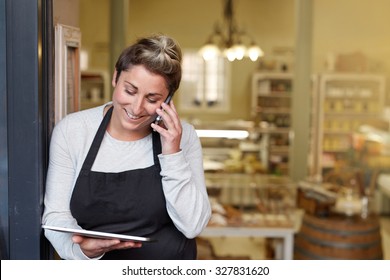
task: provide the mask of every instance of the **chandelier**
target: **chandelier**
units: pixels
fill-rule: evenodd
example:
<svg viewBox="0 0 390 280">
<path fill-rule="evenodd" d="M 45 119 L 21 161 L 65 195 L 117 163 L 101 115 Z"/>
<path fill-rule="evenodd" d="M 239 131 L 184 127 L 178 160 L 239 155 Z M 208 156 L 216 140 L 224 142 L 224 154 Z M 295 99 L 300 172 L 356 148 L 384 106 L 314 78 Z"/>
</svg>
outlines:
<svg viewBox="0 0 390 280">
<path fill-rule="evenodd" d="M 215 25 L 213 33 L 209 37 L 205 45 L 200 49 L 200 53 L 205 60 L 210 60 L 215 58 L 222 53 L 229 61 L 241 60 L 245 57 L 249 57 L 251 61 L 255 61 L 260 57 L 264 55 L 264 53 L 251 36 L 237 26 L 234 18 L 233 5 L 233 0 L 224 0 L 224 11 L 223 16 L 224 20 L 222 26 L 218 24 Z M 243 43 L 243 40 L 249 40 L 250 43 L 248 47 Z"/>
</svg>

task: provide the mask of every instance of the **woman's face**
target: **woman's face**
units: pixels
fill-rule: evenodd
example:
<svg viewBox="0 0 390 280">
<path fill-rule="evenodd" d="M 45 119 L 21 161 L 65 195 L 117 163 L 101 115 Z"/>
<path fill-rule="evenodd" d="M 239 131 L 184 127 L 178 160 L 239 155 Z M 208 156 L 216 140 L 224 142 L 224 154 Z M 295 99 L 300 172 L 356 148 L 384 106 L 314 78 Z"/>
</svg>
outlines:
<svg viewBox="0 0 390 280">
<path fill-rule="evenodd" d="M 151 129 L 150 124 L 156 119 L 156 110 L 161 107 L 161 103 L 168 97 L 168 91 L 165 79 L 161 76 L 150 72 L 142 65 L 136 65 L 126 71 L 122 71 L 117 82 L 115 82 L 116 78 L 116 72 L 114 73 L 112 83 L 114 88 L 113 97 L 113 103 L 114 109 L 109 128 L 110 135 L 119 140 L 135 140 L 143 138 L 150 133 Z"/>
</svg>

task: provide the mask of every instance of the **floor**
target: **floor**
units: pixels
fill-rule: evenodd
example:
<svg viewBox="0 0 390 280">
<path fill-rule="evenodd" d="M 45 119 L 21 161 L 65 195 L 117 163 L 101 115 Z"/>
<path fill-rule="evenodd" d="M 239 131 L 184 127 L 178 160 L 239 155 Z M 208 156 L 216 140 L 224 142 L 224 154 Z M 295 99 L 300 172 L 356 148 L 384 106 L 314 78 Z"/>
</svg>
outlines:
<svg viewBox="0 0 390 280">
<path fill-rule="evenodd" d="M 206 240 L 202 240 L 198 246 L 199 250 L 198 254 L 200 259 L 249 259 L 256 260 L 273 259 L 271 244 L 263 238 L 251 238 L 229 237 L 213 237 Z M 386 260 L 390 260 L 390 215 L 380 217 L 383 258 Z"/>
<path fill-rule="evenodd" d="M 386 260 L 390 260 L 390 217 L 388 216 L 381 218 L 381 230 L 382 244 L 384 259 Z"/>
</svg>

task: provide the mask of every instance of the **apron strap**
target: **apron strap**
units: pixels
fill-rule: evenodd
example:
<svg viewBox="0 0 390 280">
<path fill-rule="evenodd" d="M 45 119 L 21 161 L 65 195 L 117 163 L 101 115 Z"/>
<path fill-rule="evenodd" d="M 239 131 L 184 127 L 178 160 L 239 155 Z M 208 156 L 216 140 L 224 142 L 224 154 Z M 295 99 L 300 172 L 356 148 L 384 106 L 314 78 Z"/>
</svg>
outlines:
<svg viewBox="0 0 390 280">
<path fill-rule="evenodd" d="M 113 107 L 113 105 L 106 113 L 100 125 L 88 152 L 88 153 L 81 169 L 81 170 L 86 171 L 90 171 L 95 160 L 96 156 L 98 152 L 106 130 L 112 115 Z"/>
<path fill-rule="evenodd" d="M 152 133 L 153 146 L 153 150 L 154 164 L 158 166 L 160 166 L 160 161 L 159 163 L 158 155 L 161 154 L 162 150 L 160 135 L 158 132 L 154 131 Z"/>
</svg>

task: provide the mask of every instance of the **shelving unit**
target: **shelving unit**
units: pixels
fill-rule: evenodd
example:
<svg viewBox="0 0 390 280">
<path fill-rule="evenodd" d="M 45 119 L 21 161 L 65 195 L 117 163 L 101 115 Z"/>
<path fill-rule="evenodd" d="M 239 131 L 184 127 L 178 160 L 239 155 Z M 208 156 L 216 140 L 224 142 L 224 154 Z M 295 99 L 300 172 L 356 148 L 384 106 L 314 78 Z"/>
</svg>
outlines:
<svg viewBox="0 0 390 280">
<path fill-rule="evenodd" d="M 380 122 L 383 111 L 385 92 L 385 77 L 381 75 L 367 74 L 338 74 L 322 74 L 318 76 L 318 93 L 316 97 L 317 126 L 318 142 L 315 153 L 319 155 L 316 164 L 317 168 L 316 173 L 320 177 L 325 173 L 327 169 L 332 169 L 348 162 L 349 153 L 352 149 L 353 133 L 357 131 L 361 125 L 375 125 L 375 123 Z"/>
<path fill-rule="evenodd" d="M 81 109 L 86 109 L 97 106 L 101 105 L 110 100 L 110 81 L 106 72 L 102 71 L 83 71 L 81 74 L 81 89 L 80 104 Z"/>
<path fill-rule="evenodd" d="M 262 161 L 269 173 L 278 174 L 288 174 L 289 140 L 291 113 L 290 109 L 291 105 L 292 82 L 293 76 L 291 73 L 254 73 L 252 79 L 252 117 L 257 125 L 259 134 L 261 135 L 260 142 L 261 149 L 260 154 Z"/>
</svg>

